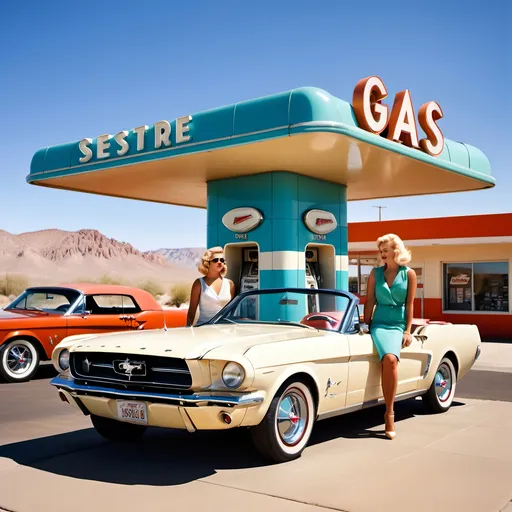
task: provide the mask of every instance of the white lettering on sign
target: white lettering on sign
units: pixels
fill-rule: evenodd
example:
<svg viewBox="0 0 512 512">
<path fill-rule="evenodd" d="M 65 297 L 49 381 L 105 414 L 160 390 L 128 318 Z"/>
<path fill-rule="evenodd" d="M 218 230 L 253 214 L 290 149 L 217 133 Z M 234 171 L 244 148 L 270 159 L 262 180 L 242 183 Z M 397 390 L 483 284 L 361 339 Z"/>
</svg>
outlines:
<svg viewBox="0 0 512 512">
<path fill-rule="evenodd" d="M 465 285 L 469 284 L 470 280 L 470 276 L 466 274 L 458 274 L 460 275 L 451 277 L 450 281 L 450 285 Z"/>
<path fill-rule="evenodd" d="M 130 149 L 130 143 L 126 140 L 130 132 L 125 130 L 119 132 L 114 136 L 107 134 L 100 135 L 97 139 L 96 148 L 96 156 L 91 147 L 93 140 L 89 138 L 82 139 L 79 143 L 79 150 L 82 155 L 79 159 L 79 163 L 88 163 L 95 155 L 98 160 L 110 158 L 113 155 L 112 138 L 119 147 L 114 155 L 120 157 L 126 155 Z M 172 146 L 171 137 L 171 124 L 165 120 L 154 123 L 154 142 L 152 148 L 146 148 L 149 150 Z M 192 116 L 188 115 L 176 119 L 176 144 L 188 142 L 192 140 L 189 123 L 192 121 Z M 145 135 L 149 128 L 146 124 L 135 128 L 131 131 L 136 135 L 136 148 L 139 153 L 146 149 Z"/>
<path fill-rule="evenodd" d="M 81 140 L 79 144 L 79 148 L 81 152 L 84 156 L 79 159 L 80 163 L 85 163 L 89 161 L 92 157 L 93 155 L 92 151 L 89 146 L 92 144 L 92 139 L 88 138 Z"/>
<path fill-rule="evenodd" d="M 114 138 L 117 143 L 121 146 L 121 149 L 117 150 L 117 154 L 118 156 L 122 156 L 128 152 L 129 148 L 129 146 L 126 140 L 125 140 L 128 135 L 129 131 L 122 131 L 118 133 L 117 133 Z"/>
<path fill-rule="evenodd" d="M 109 143 L 110 136 L 109 134 L 106 134 L 98 136 L 97 141 L 97 157 L 98 159 L 102 159 L 110 157 L 110 155 L 107 151 L 110 147 L 110 141 Z"/>
<path fill-rule="evenodd" d="M 185 135 L 185 133 L 189 132 L 189 128 L 188 123 L 192 120 L 192 116 L 185 116 L 177 119 L 176 122 L 176 143 L 188 142 L 191 138 L 190 135 Z"/>
<path fill-rule="evenodd" d="M 390 113 L 389 108 L 381 103 L 387 96 L 387 90 L 383 82 L 379 77 L 373 76 L 362 79 L 358 82 L 354 90 L 352 102 L 355 116 L 360 127 L 365 130 L 379 135 L 388 127 L 386 138 L 423 151 L 432 156 L 437 156 L 444 150 L 444 137 L 436 122 L 444 116 L 441 107 L 434 101 L 427 102 L 420 107 L 418 115 L 419 124 L 426 134 L 426 138 L 418 142 L 418 131 L 410 91 L 406 89 L 396 94 L 393 106 Z"/>
<path fill-rule="evenodd" d="M 148 126 L 144 125 L 133 129 L 136 134 L 137 136 L 137 151 L 141 151 L 144 150 L 144 136 Z"/>
<path fill-rule="evenodd" d="M 162 142 L 168 148 L 171 144 L 170 140 L 171 128 L 169 121 L 160 121 L 154 124 L 155 130 L 155 149 L 161 148 Z"/>
</svg>

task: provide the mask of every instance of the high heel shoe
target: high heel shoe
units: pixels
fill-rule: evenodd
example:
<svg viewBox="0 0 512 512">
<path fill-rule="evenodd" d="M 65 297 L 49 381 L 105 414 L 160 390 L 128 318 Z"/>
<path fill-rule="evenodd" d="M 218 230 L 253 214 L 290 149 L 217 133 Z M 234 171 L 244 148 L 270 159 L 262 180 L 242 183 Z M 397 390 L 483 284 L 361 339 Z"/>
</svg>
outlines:
<svg viewBox="0 0 512 512">
<path fill-rule="evenodd" d="M 394 422 L 394 413 L 385 413 L 384 417 L 386 426 L 385 427 L 385 433 L 386 437 L 392 440 L 396 437 L 396 432 L 394 429 L 394 424 L 393 426 L 393 430 L 388 430 L 387 427 L 387 419 L 392 418 Z"/>
</svg>

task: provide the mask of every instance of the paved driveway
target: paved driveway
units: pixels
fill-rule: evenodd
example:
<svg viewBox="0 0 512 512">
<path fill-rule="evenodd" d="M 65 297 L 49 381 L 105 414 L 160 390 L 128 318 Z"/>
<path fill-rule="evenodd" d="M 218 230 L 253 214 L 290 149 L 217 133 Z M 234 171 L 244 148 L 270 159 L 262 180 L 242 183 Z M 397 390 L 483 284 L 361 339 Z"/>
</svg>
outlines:
<svg viewBox="0 0 512 512">
<path fill-rule="evenodd" d="M 0 508 L 16 512 L 165 511 L 314 511 L 328 510 L 359 511 L 430 511 L 435 508 L 459 512 L 497 512 L 504 509 L 512 497 L 512 402 L 477 400 L 460 396 L 447 414 L 424 415 L 420 399 L 396 404 L 397 438 L 392 442 L 383 437 L 383 411 L 381 407 L 317 423 L 309 446 L 300 460 L 280 465 L 269 465 L 253 450 L 246 430 L 196 433 L 151 429 L 140 446 L 107 443 L 91 428 L 89 419 L 59 401 L 44 372 L 40 379 L 26 384 L 0 385 Z M 460 395 L 471 396 L 472 381 L 488 373 L 475 371 L 460 383 Z"/>
</svg>

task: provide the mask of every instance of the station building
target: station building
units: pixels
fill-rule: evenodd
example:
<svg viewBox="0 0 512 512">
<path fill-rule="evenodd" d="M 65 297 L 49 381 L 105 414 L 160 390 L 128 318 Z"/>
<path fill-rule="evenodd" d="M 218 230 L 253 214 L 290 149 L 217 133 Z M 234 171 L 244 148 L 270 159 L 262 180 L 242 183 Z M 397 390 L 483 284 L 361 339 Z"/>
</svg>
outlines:
<svg viewBox="0 0 512 512">
<path fill-rule="evenodd" d="M 361 303 L 365 302 L 368 277 L 373 266 L 378 265 L 376 243 L 377 238 L 387 233 L 394 233 L 400 236 L 412 253 L 412 262 L 408 265 L 417 272 L 418 288 L 415 304 L 415 316 L 432 320 L 476 324 L 483 339 L 512 339 L 512 314 L 509 285 L 509 275 L 512 264 L 512 213 L 496 214 L 352 223 L 348 224 L 349 272 L 349 290 L 360 297 Z"/>
</svg>

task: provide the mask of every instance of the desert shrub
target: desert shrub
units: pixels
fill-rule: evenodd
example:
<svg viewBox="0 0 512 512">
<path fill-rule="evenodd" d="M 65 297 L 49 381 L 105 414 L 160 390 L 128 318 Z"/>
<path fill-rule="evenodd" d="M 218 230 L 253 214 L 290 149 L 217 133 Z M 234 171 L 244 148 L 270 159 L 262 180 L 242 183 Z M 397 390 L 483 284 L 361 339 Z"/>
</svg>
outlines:
<svg viewBox="0 0 512 512">
<path fill-rule="evenodd" d="M 126 284 L 123 279 L 106 274 L 103 274 L 97 281 L 98 285 L 99 284 L 123 285 Z"/>
<path fill-rule="evenodd" d="M 96 284 L 98 282 L 96 279 L 88 277 L 79 277 L 75 279 L 74 278 L 73 282 L 80 283 L 92 283 Z"/>
<path fill-rule="evenodd" d="M 148 279 L 138 283 L 137 287 L 150 293 L 155 298 L 159 296 L 164 294 L 164 291 L 162 287 L 158 282 Z"/>
<path fill-rule="evenodd" d="M 0 278 L 0 294 L 8 297 L 20 295 L 28 286 L 28 279 L 22 275 L 12 274 L 7 273 Z"/>
<path fill-rule="evenodd" d="M 188 302 L 190 299 L 190 286 L 185 284 L 180 283 L 174 285 L 171 289 L 169 295 L 170 295 L 170 299 L 167 305 L 179 307 L 183 304 Z"/>
</svg>

